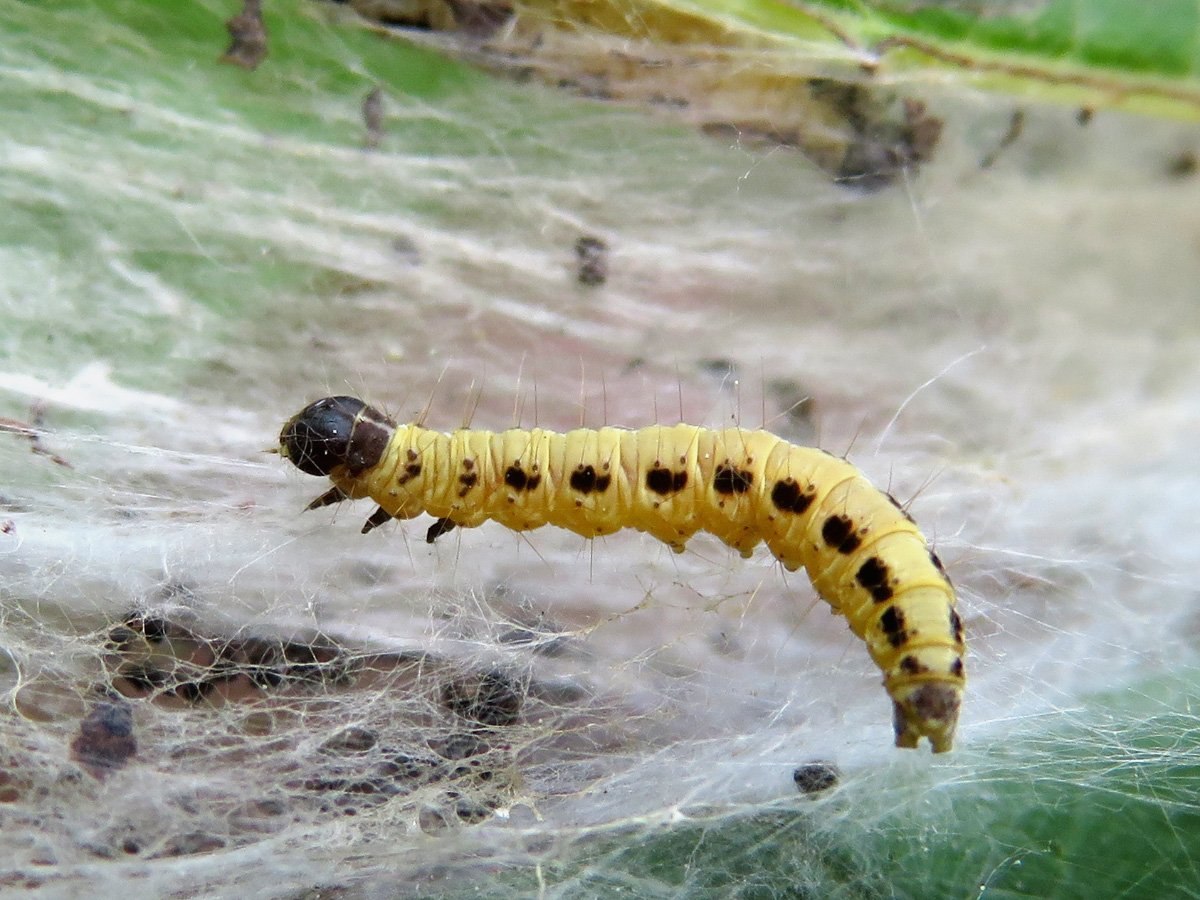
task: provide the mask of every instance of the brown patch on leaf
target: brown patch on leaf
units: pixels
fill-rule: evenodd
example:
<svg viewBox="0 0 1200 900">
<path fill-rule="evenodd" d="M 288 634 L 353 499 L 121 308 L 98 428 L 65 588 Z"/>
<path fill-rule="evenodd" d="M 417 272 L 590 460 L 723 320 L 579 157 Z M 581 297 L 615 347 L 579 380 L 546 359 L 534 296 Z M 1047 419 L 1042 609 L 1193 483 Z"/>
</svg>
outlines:
<svg viewBox="0 0 1200 900">
<path fill-rule="evenodd" d="M 244 0 L 242 12 L 226 21 L 226 25 L 231 37 L 231 42 L 229 47 L 221 58 L 222 62 L 233 64 L 252 71 L 258 67 L 268 54 L 267 35 L 261 9 L 261 0 Z"/>
<path fill-rule="evenodd" d="M 382 25 L 440 32 L 455 32 L 474 39 L 487 38 L 512 18 L 513 8 L 511 2 L 478 2 L 474 0 L 351 0 L 351 6 L 364 18 Z"/>
<path fill-rule="evenodd" d="M 103 778 L 127 764 L 137 754 L 137 742 L 134 733 L 132 710 L 126 703 L 104 702 L 99 704 L 82 720 L 78 734 L 71 743 L 71 756 L 96 778 Z"/>
<path fill-rule="evenodd" d="M 45 407 L 39 400 L 30 409 L 30 416 L 31 422 L 27 423 L 4 417 L 0 417 L 0 432 L 6 432 L 29 438 L 32 453 L 47 457 L 56 464 L 69 469 L 74 467 L 61 456 L 46 448 L 41 441 L 44 434 Z"/>
<path fill-rule="evenodd" d="M 585 235 L 578 238 L 574 247 L 577 264 L 577 280 L 581 285 L 594 286 L 604 284 L 607 279 L 609 247 L 606 242 L 595 236 Z"/>
<path fill-rule="evenodd" d="M 384 120 L 384 94 L 382 88 L 377 85 L 367 94 L 362 104 L 362 112 L 364 124 L 366 131 L 365 146 L 369 149 L 377 149 L 381 144 L 384 132 L 383 124 Z"/>
</svg>

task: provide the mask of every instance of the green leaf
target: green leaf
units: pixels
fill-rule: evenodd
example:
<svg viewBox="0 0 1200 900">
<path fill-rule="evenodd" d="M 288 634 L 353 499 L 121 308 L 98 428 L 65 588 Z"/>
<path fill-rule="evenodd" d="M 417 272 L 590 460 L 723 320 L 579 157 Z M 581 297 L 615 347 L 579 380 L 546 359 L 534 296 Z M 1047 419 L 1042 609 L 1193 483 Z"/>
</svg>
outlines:
<svg viewBox="0 0 1200 900">
<path fill-rule="evenodd" d="M 989 89 L 1094 108 L 1116 108 L 1187 118 L 1200 118 L 1200 4 L 1194 0 L 849 0 L 668 0 L 629 0 L 611 3 L 612 15 L 589 14 L 589 21 L 622 33 L 643 32 L 643 36 L 673 44 L 694 43 L 695 35 L 717 36 L 720 45 L 794 50 L 811 60 L 841 60 L 847 73 L 867 73 L 877 80 L 945 82 L 947 69 L 959 72 L 960 80 Z M 570 12 L 571 0 L 535 0 L 530 6 Z M 612 29 L 613 21 L 625 21 L 627 27 Z"/>
</svg>

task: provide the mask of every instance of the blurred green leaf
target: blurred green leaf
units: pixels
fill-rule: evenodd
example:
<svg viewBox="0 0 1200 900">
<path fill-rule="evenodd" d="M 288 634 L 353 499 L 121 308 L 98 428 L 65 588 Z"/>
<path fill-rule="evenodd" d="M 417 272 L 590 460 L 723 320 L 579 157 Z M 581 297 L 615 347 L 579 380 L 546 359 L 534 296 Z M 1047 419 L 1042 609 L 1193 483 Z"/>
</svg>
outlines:
<svg viewBox="0 0 1200 900">
<path fill-rule="evenodd" d="M 943 78 L 946 68 L 958 70 L 966 79 L 984 87 L 1098 108 L 1119 107 L 1147 113 L 1194 118 L 1200 116 L 1200 4 L 1193 0 L 877 0 L 690 0 L 672 3 L 670 7 L 682 13 L 712 17 L 736 32 L 755 33 L 773 40 L 811 43 L 823 31 L 827 45 L 844 49 L 846 57 L 882 77 Z"/>
</svg>

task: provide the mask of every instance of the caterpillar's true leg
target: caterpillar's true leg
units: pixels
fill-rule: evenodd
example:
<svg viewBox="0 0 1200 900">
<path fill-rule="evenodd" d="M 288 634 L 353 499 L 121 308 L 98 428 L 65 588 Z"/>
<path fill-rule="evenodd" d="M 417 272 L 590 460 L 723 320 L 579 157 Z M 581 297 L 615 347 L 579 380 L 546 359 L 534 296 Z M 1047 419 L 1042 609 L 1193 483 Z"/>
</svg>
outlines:
<svg viewBox="0 0 1200 900">
<path fill-rule="evenodd" d="M 433 545 L 436 539 L 452 530 L 456 527 L 456 523 L 448 518 L 438 518 L 429 528 L 426 535 L 426 542 Z"/>
<path fill-rule="evenodd" d="M 317 497 L 306 506 L 306 510 L 314 510 L 329 505 L 335 504 L 350 498 L 340 487 L 333 487 L 328 491 Z"/>
<path fill-rule="evenodd" d="M 394 517 L 381 507 L 378 507 L 366 521 L 361 529 L 361 533 L 365 534 L 370 532 L 375 528 L 385 523 Z"/>
</svg>

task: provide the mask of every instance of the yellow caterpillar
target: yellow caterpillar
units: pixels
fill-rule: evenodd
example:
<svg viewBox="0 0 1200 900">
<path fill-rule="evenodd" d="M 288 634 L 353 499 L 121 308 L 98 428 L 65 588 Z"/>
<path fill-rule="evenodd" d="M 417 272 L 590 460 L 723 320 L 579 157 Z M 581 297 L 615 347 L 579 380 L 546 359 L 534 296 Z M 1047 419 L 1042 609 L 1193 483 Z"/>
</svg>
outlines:
<svg viewBox="0 0 1200 900">
<path fill-rule="evenodd" d="M 330 476 L 333 488 L 309 504 L 309 510 L 348 499 L 372 498 L 379 506 L 362 528 L 364 533 L 393 518 L 410 519 L 425 512 L 437 518 L 426 536 L 430 542 L 456 526 L 475 527 L 491 519 L 517 531 L 553 524 L 590 538 L 631 527 L 655 536 L 680 553 L 696 531 L 708 531 L 747 557 L 762 540 L 788 571 L 804 567 L 818 593 L 848 620 L 852 632 L 865 641 L 893 703 L 896 746 L 911 748 L 927 736 L 935 753 L 951 750 L 965 682 L 963 632 L 952 585 L 918 528 L 893 498 L 872 486 L 854 466 L 821 450 L 794 445 L 764 430 L 712 429 L 685 425 L 574 430 L 561 434 L 536 428 L 490 432 L 463 428 L 448 435 L 413 424 L 400 425 L 356 398 L 340 396 L 315 401 L 286 423 L 280 435 L 280 453 L 307 474 Z"/>
</svg>

